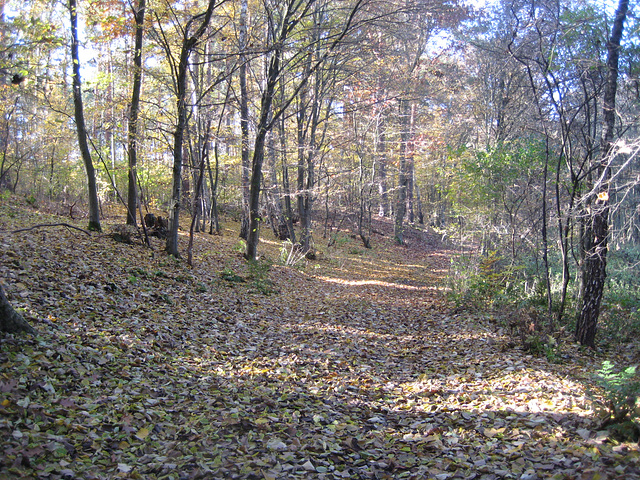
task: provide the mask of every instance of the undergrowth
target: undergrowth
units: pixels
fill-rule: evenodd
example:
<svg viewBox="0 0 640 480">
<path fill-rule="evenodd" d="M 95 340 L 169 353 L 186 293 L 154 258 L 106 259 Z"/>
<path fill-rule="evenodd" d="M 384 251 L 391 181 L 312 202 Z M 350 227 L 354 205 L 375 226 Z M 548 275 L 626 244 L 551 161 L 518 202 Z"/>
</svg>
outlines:
<svg viewBox="0 0 640 480">
<path fill-rule="evenodd" d="M 606 405 L 604 414 L 605 418 L 600 428 L 610 428 L 618 439 L 622 441 L 638 441 L 640 437 L 640 426 L 638 422 L 640 415 L 638 408 L 638 398 L 640 394 L 640 382 L 636 373 L 636 366 L 631 366 L 619 369 L 609 360 L 603 362 L 602 367 L 596 374 L 596 380 L 605 393 Z"/>
</svg>

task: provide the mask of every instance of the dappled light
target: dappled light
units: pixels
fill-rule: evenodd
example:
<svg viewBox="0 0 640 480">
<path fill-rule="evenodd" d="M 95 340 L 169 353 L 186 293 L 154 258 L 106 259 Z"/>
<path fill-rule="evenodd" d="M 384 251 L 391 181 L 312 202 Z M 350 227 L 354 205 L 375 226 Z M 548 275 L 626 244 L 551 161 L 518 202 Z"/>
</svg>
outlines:
<svg viewBox="0 0 640 480">
<path fill-rule="evenodd" d="M 82 1 L 0 0 L 0 479 L 78 480 L 499 480 L 640 480 L 640 143 L 639 20 L 629 1 L 305 0 Z"/>
<path fill-rule="evenodd" d="M 640 452 L 635 444 L 618 445 L 597 429 L 601 401 L 591 379 L 599 361 L 569 343 L 563 346 L 561 364 L 527 354 L 506 334 L 507 328 L 489 315 L 462 313 L 449 305 L 441 290 L 441 273 L 446 257 L 434 249 L 415 249 L 407 262 L 407 249 L 381 242 L 380 250 L 352 256 L 343 250 L 293 268 L 275 264 L 256 270 L 279 255 L 280 242 L 274 241 L 256 266 L 243 261 L 235 236 L 197 235 L 194 244 L 194 267 L 161 253 L 163 242 L 153 238 L 153 252 L 140 245 L 120 245 L 107 236 L 92 237 L 61 228 L 54 235 L 29 232 L 15 237 L 1 259 L 0 268 L 14 303 L 25 309 L 38 334 L 35 339 L 7 336 L 0 341 L 0 413 L 0 432 L 7 440 L 0 471 L 23 478 L 46 471 L 51 478 L 111 478 L 169 478 L 177 471 L 190 473 L 191 478 L 451 478 L 489 475 L 496 471 L 506 478 L 560 474 L 573 479 L 578 472 L 614 471 L 631 478 L 639 472 Z M 34 224 L 30 211 L 24 210 L 16 221 Z"/>
</svg>

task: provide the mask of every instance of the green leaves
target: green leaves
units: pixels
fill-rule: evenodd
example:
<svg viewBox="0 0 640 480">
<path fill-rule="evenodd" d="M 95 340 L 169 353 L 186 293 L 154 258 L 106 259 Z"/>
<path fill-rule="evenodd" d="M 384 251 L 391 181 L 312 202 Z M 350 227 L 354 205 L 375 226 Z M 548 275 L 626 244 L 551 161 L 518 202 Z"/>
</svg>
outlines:
<svg viewBox="0 0 640 480">
<path fill-rule="evenodd" d="M 617 369 L 612 361 L 607 360 L 602 363 L 602 367 L 596 374 L 596 378 L 603 390 L 607 400 L 606 409 L 606 417 L 603 422 L 603 427 L 612 426 L 617 435 L 624 440 L 637 441 L 640 436 L 640 428 L 637 423 L 639 415 L 638 408 L 638 399 L 640 395 L 640 381 L 636 373 L 636 365 L 621 369 Z"/>
</svg>

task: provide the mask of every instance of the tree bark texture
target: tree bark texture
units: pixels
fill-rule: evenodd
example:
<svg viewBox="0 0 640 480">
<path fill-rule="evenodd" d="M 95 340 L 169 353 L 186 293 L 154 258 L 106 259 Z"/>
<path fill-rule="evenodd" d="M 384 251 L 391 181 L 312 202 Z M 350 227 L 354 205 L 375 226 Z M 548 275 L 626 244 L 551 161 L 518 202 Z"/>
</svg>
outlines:
<svg viewBox="0 0 640 480">
<path fill-rule="evenodd" d="M 142 78 L 142 51 L 144 27 L 144 17 L 146 5 L 146 0 L 139 0 L 138 7 L 134 11 L 134 18 L 136 26 L 135 41 L 132 99 L 131 103 L 128 130 L 128 188 L 127 211 L 127 219 L 126 224 L 136 226 L 136 215 L 138 199 L 137 190 L 137 163 L 138 141 L 138 119 Z"/>
<path fill-rule="evenodd" d="M 378 160 L 378 165 L 377 172 L 378 178 L 379 206 L 379 210 L 378 215 L 382 217 L 387 217 L 390 213 L 387 179 L 387 162 L 386 139 L 386 126 L 384 118 L 384 115 L 380 115 L 381 120 L 378 123 L 376 133 L 376 152 Z"/>
<path fill-rule="evenodd" d="M 25 332 L 31 334 L 35 334 L 36 332 L 18 312 L 16 312 L 6 297 L 3 287 L 0 284 L 0 332 L 13 333 Z"/>
<path fill-rule="evenodd" d="M 241 166 L 242 170 L 241 174 L 242 194 L 242 210 L 240 237 L 246 240 L 248 239 L 250 211 L 249 207 L 250 187 L 250 172 L 251 166 L 249 152 L 249 114 L 248 99 L 247 76 L 247 60 L 245 54 L 247 46 L 247 32 L 248 0 L 242 0 L 239 27 L 239 49 L 240 53 L 239 64 L 240 108 L 241 148 Z"/>
<path fill-rule="evenodd" d="M 88 143 L 86 125 L 84 115 L 82 92 L 82 85 L 80 73 L 78 31 L 77 27 L 78 19 L 78 9 L 76 0 L 69 0 L 71 31 L 72 78 L 74 106 L 74 113 L 80 150 L 87 176 L 88 188 L 89 212 L 89 230 L 101 231 L 99 201 L 98 201 L 96 177 L 94 168 Z"/>
<path fill-rule="evenodd" d="M 591 214 L 585 227 L 585 257 L 583 271 L 583 294 L 576 326 L 576 340 L 584 346 L 595 347 L 595 338 L 606 277 L 607 254 L 609 230 L 609 183 L 611 175 L 610 164 L 613 147 L 615 120 L 615 107 L 620 46 L 624 23 L 628 9 L 628 0 L 620 0 L 618 6 L 610 39 L 607 44 L 608 55 L 607 60 L 607 75 L 604 96 L 602 148 L 598 163 L 593 170 L 597 180 L 589 200 L 588 209 Z"/>
<path fill-rule="evenodd" d="M 249 229 L 247 239 L 247 246 L 245 257 L 251 261 L 255 261 L 257 257 L 257 248 L 259 240 L 259 227 L 261 219 L 259 211 L 259 200 L 262 178 L 262 167 L 264 160 L 265 142 L 269 127 L 268 124 L 275 87 L 277 79 L 280 74 L 280 51 L 277 49 L 270 63 L 267 84 L 262 98 L 261 109 L 261 114 L 258 126 L 253 155 L 250 182 L 249 209 Z"/>
</svg>

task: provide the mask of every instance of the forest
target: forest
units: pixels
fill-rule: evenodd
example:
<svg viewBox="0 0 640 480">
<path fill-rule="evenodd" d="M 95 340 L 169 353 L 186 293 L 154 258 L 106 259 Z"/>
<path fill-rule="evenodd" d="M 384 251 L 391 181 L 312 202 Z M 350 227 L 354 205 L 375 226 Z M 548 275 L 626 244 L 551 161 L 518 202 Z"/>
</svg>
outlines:
<svg viewBox="0 0 640 480">
<path fill-rule="evenodd" d="M 0 433 L 9 440 L 0 460 L 0 478 L 438 478 L 640 478 L 639 342 L 640 326 L 640 45 L 634 7 L 625 0 L 500 0 L 483 4 L 453 0 L 61 0 L 5 0 L 0 7 Z"/>
</svg>

